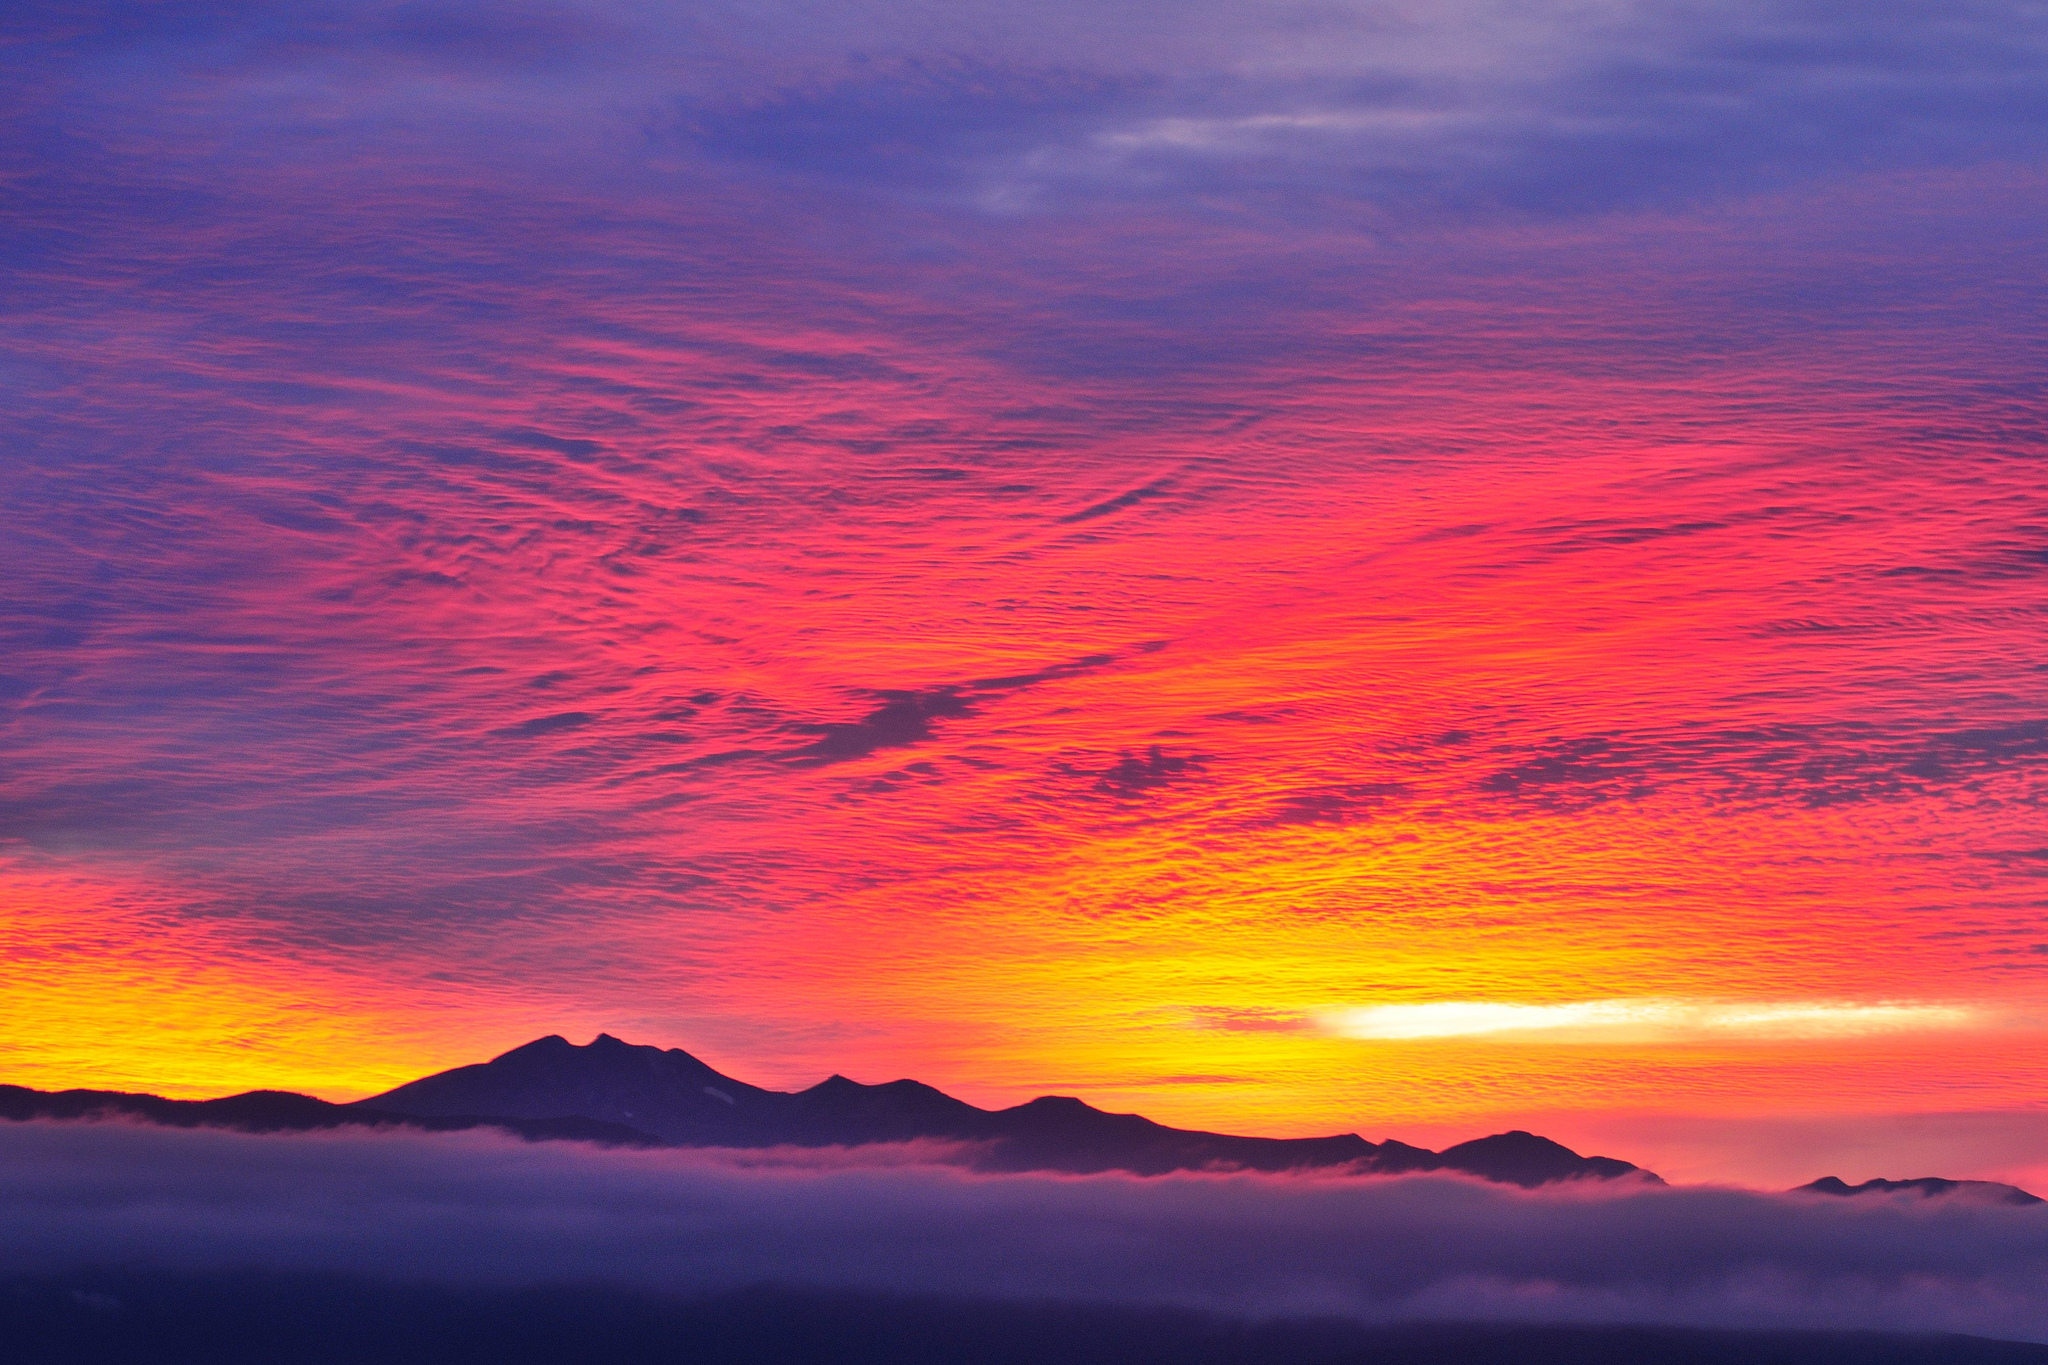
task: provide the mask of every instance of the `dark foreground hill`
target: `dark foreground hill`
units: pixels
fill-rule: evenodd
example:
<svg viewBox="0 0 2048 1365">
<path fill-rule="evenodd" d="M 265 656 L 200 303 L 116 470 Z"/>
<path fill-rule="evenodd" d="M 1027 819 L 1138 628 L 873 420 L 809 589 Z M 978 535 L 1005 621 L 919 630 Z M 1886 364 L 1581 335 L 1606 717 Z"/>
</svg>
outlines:
<svg viewBox="0 0 2048 1365">
<path fill-rule="evenodd" d="M 1248 1322 L 1187 1312 L 1114 1307 L 885 1298 L 766 1289 L 689 1301 L 595 1288 L 487 1290 L 395 1285 L 329 1277 L 153 1274 L 112 1271 L 0 1279 L 0 1359 L 11 1365 L 300 1365 L 708 1365 L 1645 1365 L 2048 1365 L 2048 1347 L 1967 1337 L 1847 1333 L 1714 1331 L 1659 1327 L 1420 1324 L 1373 1326 L 1334 1320 Z"/>
<path fill-rule="evenodd" d="M 1496 1135 L 1435 1152 L 1393 1141 L 1374 1143 L 1354 1134 L 1294 1139 L 1248 1137 L 1170 1128 L 1136 1115 L 1106 1113 L 1071 1097 L 1043 1097 L 1006 1110 L 982 1110 L 912 1079 L 867 1086 L 839 1075 L 796 1093 L 765 1090 L 724 1075 L 684 1051 L 632 1045 L 605 1034 L 580 1047 L 552 1034 L 480 1064 L 440 1072 L 360 1103 L 371 1109 L 433 1117 L 494 1114 L 539 1121 L 570 1115 L 652 1133 L 667 1142 L 695 1146 L 825 1146 L 928 1139 L 977 1144 L 971 1160 L 982 1169 L 1088 1172 L 1120 1170 L 1143 1174 L 1210 1168 L 1274 1171 L 1347 1166 L 1374 1173 L 1450 1170 L 1528 1187 L 1574 1178 L 1656 1177 L 1622 1160 L 1585 1156 L 1523 1131 Z"/>
</svg>

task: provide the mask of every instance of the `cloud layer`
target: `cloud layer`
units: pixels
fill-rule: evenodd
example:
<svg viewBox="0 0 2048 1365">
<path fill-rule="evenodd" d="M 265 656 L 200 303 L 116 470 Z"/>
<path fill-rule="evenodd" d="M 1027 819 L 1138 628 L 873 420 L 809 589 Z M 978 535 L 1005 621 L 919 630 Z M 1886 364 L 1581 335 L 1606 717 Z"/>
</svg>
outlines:
<svg viewBox="0 0 2048 1365">
<path fill-rule="evenodd" d="M 2044 150 L 2048 32 L 2036 7 L 2010 0 L 1965 4 L 1562 4 L 1161 5 L 1154 0 L 1036 6 L 1026 18 L 1003 6 L 798 5 L 666 7 L 616 0 L 506 8 L 455 3 L 312 5 L 281 13 L 250 6 L 160 5 L 138 24 L 126 7 L 26 9 L 16 26 L 17 55 L 41 47 L 65 59 L 28 90 L 87 90 L 122 110 L 204 90 L 201 117 L 303 137 L 310 122 L 358 142 L 429 128 L 482 154 L 507 139 L 570 166 L 596 152 L 605 170 L 694 158 L 752 172 L 1011 213 L 1135 201 L 1318 217 L 1364 211 L 1404 223 L 1451 216 L 1546 215 L 1685 201 L 1869 167 L 1926 168 L 2037 158 Z"/>
<path fill-rule="evenodd" d="M 264 1084 L 360 1095 L 557 1030 L 677 1043 L 766 1084 L 913 1075 L 990 1104 L 1057 1089 L 1195 1126 L 1308 1133 L 1584 1102 L 1764 1108 L 1828 1097 L 1861 1110 L 2030 1104 L 2048 1075 L 2041 1034 L 1694 1039 L 1566 1050 L 1203 1025 L 1450 1001 L 1937 1001 L 2022 1020 L 2048 990 L 2041 914 L 2048 733 L 2038 642 L 2048 601 L 2041 15 L 2034 5 L 1622 4 L 466 4 L 14 5 L 0 50 L 0 393 L 10 424 L 0 475 L 0 958 L 0 1064 L 10 1080 L 213 1092 Z"/>
<path fill-rule="evenodd" d="M 1789 1198 L 1723 1189 L 1587 1188 L 1533 1194 L 1458 1180 L 1261 1177 L 986 1177 L 857 1153 L 619 1152 L 464 1135 L 333 1135 L 269 1137 L 131 1126 L 0 1124 L 0 1270 L 21 1274 L 113 1263 L 181 1270 L 339 1271 L 392 1279 L 497 1285 L 600 1283 L 692 1294 L 764 1283 L 877 1292 L 1178 1305 L 1252 1314 L 1328 1313 L 1374 1320 L 1400 1317 L 1958 1330 L 2048 1340 L 2048 1224 L 2039 1210 L 1949 1200 Z"/>
</svg>

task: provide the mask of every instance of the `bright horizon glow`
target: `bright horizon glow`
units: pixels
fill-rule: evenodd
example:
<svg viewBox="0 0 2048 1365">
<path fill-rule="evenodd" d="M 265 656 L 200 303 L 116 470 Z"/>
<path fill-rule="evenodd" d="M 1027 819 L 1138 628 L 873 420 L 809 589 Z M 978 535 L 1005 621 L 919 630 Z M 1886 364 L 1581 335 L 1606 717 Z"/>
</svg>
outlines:
<svg viewBox="0 0 2048 1365">
<path fill-rule="evenodd" d="M 1468 1001 L 1450 1001 L 1326 1010 L 1318 1015 L 1319 1026 L 1338 1036 L 1362 1040 L 1393 1041 L 1473 1038 L 1535 1043 L 1628 1044 L 1743 1039 L 1766 1041 L 1851 1038 L 1870 1035 L 1946 1031 L 1982 1027 L 1989 1022 L 1983 1011 L 1955 1005 L 1900 1002 L 1865 1003 L 1802 1001 L 1764 1003 L 1664 998 L 1597 1000 L 1545 1005 Z"/>
</svg>

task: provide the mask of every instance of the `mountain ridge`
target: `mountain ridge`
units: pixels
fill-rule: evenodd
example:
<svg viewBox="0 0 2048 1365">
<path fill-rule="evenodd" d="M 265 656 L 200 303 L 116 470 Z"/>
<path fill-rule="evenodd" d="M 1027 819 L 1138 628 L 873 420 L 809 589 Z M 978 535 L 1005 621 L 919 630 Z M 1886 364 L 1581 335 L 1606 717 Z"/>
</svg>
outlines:
<svg viewBox="0 0 2048 1365">
<path fill-rule="evenodd" d="M 1662 1185 L 1654 1173 L 1613 1157 L 1589 1156 L 1520 1129 L 1433 1151 L 1389 1139 L 1374 1144 L 1355 1133 L 1303 1138 L 1267 1138 L 1171 1128 L 1136 1114 L 1106 1113 L 1072 1096 L 1043 1096 L 1006 1109 L 984 1110 L 910 1078 L 869 1085 L 836 1073 L 804 1091 L 772 1091 L 727 1076 L 685 1051 L 631 1044 L 605 1033 L 580 1047 L 553 1033 L 482 1062 L 429 1075 L 364 1100 L 338 1104 L 289 1091 L 255 1091 L 205 1100 L 173 1100 L 147 1094 L 83 1089 L 47 1092 L 0 1083 L 0 1120 L 122 1118 L 168 1126 L 223 1128 L 262 1133 L 317 1131 L 346 1127 L 403 1127 L 436 1132 L 495 1128 L 530 1141 L 572 1140 L 611 1146 L 828 1147 L 925 1140 L 957 1144 L 956 1162 L 984 1171 L 1161 1174 L 1178 1171 L 1350 1171 L 1365 1176 L 1440 1171 L 1530 1188 L 1566 1180 L 1631 1178 Z M 1962 1196 L 2018 1205 L 2044 1202 L 2018 1187 L 1993 1182 L 1924 1177 L 1849 1184 L 1829 1175 L 1789 1192 L 1849 1197 L 1875 1195 Z"/>
<path fill-rule="evenodd" d="M 1481 1138 L 1441 1153 L 1391 1140 L 1374 1144 L 1354 1133 L 1301 1139 L 1243 1136 L 1172 1128 L 1136 1114 L 1110 1114 L 1071 1096 L 1043 1096 L 1006 1109 L 985 1111 L 914 1079 L 867 1085 L 838 1074 L 800 1092 L 770 1091 L 722 1074 L 685 1051 L 636 1045 L 603 1034 L 580 1047 L 555 1034 L 536 1039 L 488 1061 L 433 1074 L 363 1100 L 338 1104 L 289 1091 L 256 1091 L 204 1100 L 174 1100 L 148 1094 L 82 1089 L 48 1092 L 0 1084 L 0 1118 L 12 1120 L 126 1118 L 165 1126 L 222 1128 L 261 1133 L 319 1131 L 345 1127 L 407 1127 L 425 1131 L 502 1130 L 530 1141 L 575 1140 L 614 1146 L 827 1147 L 924 1140 L 957 1144 L 957 1163 L 982 1171 L 1162 1174 L 1179 1171 L 1354 1171 L 1362 1175 L 1441 1171 L 1529 1187 L 1574 1178 L 1660 1177 L 1614 1158 L 1581 1156 L 1560 1144 L 1520 1131 Z"/>
<path fill-rule="evenodd" d="M 1527 1187 L 1576 1178 L 1660 1178 L 1618 1158 L 1583 1156 L 1554 1142 L 1520 1131 L 1477 1139 L 1440 1153 L 1394 1141 L 1372 1143 L 1354 1133 L 1308 1138 L 1253 1137 L 1172 1128 L 1135 1114 L 1108 1113 L 1071 1096 L 1043 1096 L 1007 1109 L 983 1110 L 913 1079 L 867 1085 L 837 1074 L 800 1092 L 770 1091 L 724 1075 L 685 1051 L 635 1045 L 603 1033 L 580 1047 L 555 1034 L 536 1039 L 488 1061 L 436 1073 L 359 1102 L 366 1107 L 432 1117 L 496 1112 L 527 1120 L 576 1116 L 644 1129 L 667 1142 L 696 1146 L 836 1146 L 925 1139 L 976 1145 L 967 1163 L 984 1170 L 1126 1171 L 1143 1176 L 1204 1169 L 1279 1171 L 1352 1167 L 1369 1175 L 1444 1170 Z"/>
<path fill-rule="evenodd" d="M 295 1092 L 260 1090 L 203 1100 L 175 1100 L 144 1093 L 82 1089 L 48 1092 L 0 1083 L 0 1120 L 86 1121 L 111 1117 L 134 1119 L 164 1127 L 215 1128 L 254 1133 L 308 1132 L 344 1127 L 404 1127 L 433 1132 L 463 1131 L 486 1127 L 499 1128 L 530 1141 L 571 1140 L 614 1146 L 665 1146 L 654 1134 L 577 1116 L 563 1116 L 534 1120 L 488 1115 L 423 1116 L 329 1102 Z"/>
</svg>

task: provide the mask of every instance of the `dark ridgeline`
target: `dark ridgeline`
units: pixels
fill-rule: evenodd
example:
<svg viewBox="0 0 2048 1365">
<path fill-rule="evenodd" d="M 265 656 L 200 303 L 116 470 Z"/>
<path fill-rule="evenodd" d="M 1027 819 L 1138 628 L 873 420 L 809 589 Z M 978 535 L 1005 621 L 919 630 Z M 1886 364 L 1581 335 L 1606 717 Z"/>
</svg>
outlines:
<svg viewBox="0 0 2048 1365">
<path fill-rule="evenodd" d="M 1088 1172 L 1120 1170 L 1147 1175 L 1212 1168 L 1276 1171 L 1350 1166 L 1376 1173 L 1452 1170 L 1525 1187 L 1580 1177 L 1654 1176 L 1615 1158 L 1585 1157 L 1546 1139 L 1518 1131 L 1481 1139 L 1438 1153 L 1392 1141 L 1375 1144 L 1354 1134 L 1296 1139 L 1245 1137 L 1169 1128 L 1137 1115 L 1108 1113 L 1069 1097 L 1043 1097 L 1003 1111 L 982 1110 L 913 1080 L 865 1085 L 837 1075 L 796 1094 L 766 1090 L 726 1077 L 683 1050 L 636 1046 L 603 1034 L 584 1047 L 551 1034 L 487 1062 L 430 1076 L 361 1102 L 374 1109 L 436 1117 L 493 1114 L 536 1120 L 571 1114 L 643 1130 L 668 1143 L 693 1146 L 829 1146 L 930 1139 L 978 1144 L 965 1158 L 982 1170 Z"/>
<path fill-rule="evenodd" d="M 1522 1130 L 1497 1134 L 1435 1152 L 1391 1140 L 1375 1144 L 1355 1134 L 1286 1140 L 1173 1129 L 1136 1115 L 1103 1112 L 1075 1098 L 1047 1096 L 1004 1110 L 983 1110 L 911 1079 L 868 1086 L 837 1075 L 794 1094 L 762 1089 L 724 1075 L 680 1049 L 633 1045 L 603 1034 L 583 1047 L 552 1034 L 482 1063 L 435 1074 L 359 1102 L 340 1105 L 289 1092 L 261 1091 L 200 1102 L 85 1089 L 51 1093 L 0 1084 L 0 1119 L 78 1119 L 115 1115 L 166 1125 L 277 1133 L 354 1126 L 403 1126 L 436 1132 L 495 1126 L 529 1140 L 577 1140 L 623 1146 L 819 1147 L 924 1140 L 966 1144 L 948 1159 L 988 1171 L 1127 1172 L 1143 1175 L 1210 1169 L 1263 1171 L 1349 1169 L 1365 1175 L 1447 1171 L 1530 1188 L 1565 1180 L 1631 1178 L 1661 1185 L 1657 1175 L 1615 1158 L 1585 1155 Z M 1854 1186 L 1828 1176 L 1796 1191 L 1843 1196 L 1886 1194 L 1968 1197 L 2018 1205 L 2044 1202 L 2010 1184 L 1939 1179 L 1873 1180 Z"/>
<path fill-rule="evenodd" d="M 337 1128 L 389 1125 L 433 1131 L 458 1131 L 487 1126 L 506 1130 L 528 1140 L 581 1140 L 607 1145 L 664 1146 L 646 1132 L 574 1115 L 529 1120 L 507 1116 L 427 1116 L 380 1110 L 359 1105 L 338 1105 L 293 1092 L 257 1091 L 203 1101 L 172 1100 L 152 1095 L 79 1089 L 47 1093 L 13 1085 L 0 1085 L 0 1119 L 22 1121 L 33 1119 L 79 1120 L 121 1116 L 167 1127 L 228 1129 L 254 1133 L 298 1132 Z"/>
<path fill-rule="evenodd" d="M 1136 1115 L 1106 1113 L 1074 1098 L 1046 1096 L 1002 1111 L 982 1110 L 911 1079 L 868 1086 L 837 1075 L 798 1093 L 771 1091 L 725 1076 L 684 1051 L 629 1044 L 606 1034 L 581 1047 L 551 1034 L 486 1062 L 432 1075 L 358 1103 L 338 1105 L 290 1092 L 261 1091 L 201 1102 L 84 1089 L 52 1093 L 0 1085 L 0 1117 L 76 1119 L 114 1114 L 166 1125 L 271 1132 L 388 1124 L 445 1132 L 491 1125 L 531 1140 L 568 1139 L 637 1146 L 846 1146 L 925 1139 L 965 1145 L 951 1159 L 988 1171 L 1127 1172 L 1143 1175 L 1206 1169 L 1281 1171 L 1339 1167 L 1380 1174 L 1443 1170 L 1529 1187 L 1578 1177 L 1659 1179 L 1621 1160 L 1583 1156 L 1525 1131 L 1498 1134 L 1437 1153 L 1395 1141 L 1372 1143 L 1355 1134 L 1295 1139 L 1248 1137 L 1170 1128 Z"/>
<path fill-rule="evenodd" d="M 1924 1198 L 1955 1195 L 1989 1202 L 2016 1205 L 2043 1204 L 2042 1199 L 2016 1186 L 1997 1182 L 1926 1177 L 1899 1180 L 1873 1179 L 1852 1186 L 1835 1176 L 1828 1176 L 1798 1187 L 1794 1192 L 1807 1192 L 1841 1196 L 1880 1194 L 1913 1194 Z"/>
</svg>

